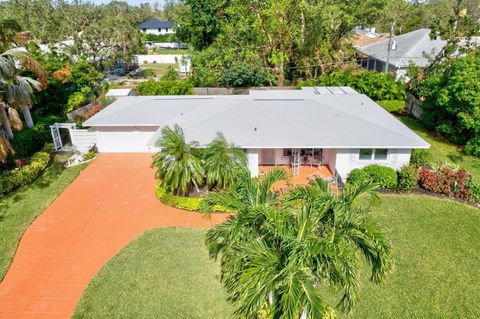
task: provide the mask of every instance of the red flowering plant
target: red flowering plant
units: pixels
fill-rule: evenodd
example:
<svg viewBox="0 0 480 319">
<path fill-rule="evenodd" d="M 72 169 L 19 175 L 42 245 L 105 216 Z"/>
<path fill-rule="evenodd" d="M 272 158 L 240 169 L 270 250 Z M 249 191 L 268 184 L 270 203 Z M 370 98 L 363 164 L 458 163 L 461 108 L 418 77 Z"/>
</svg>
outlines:
<svg viewBox="0 0 480 319">
<path fill-rule="evenodd" d="M 419 173 L 420 181 L 420 186 L 425 189 L 433 192 L 468 200 L 471 194 L 471 189 L 468 182 L 470 174 L 466 170 L 453 168 L 446 165 L 442 165 L 435 169 L 421 168 Z"/>
</svg>

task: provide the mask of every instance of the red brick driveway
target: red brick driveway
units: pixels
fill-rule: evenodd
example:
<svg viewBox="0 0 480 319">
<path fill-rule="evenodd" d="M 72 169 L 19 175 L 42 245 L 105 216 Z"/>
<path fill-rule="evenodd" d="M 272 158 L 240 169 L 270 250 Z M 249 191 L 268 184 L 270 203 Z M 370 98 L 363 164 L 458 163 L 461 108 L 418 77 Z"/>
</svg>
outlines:
<svg viewBox="0 0 480 319">
<path fill-rule="evenodd" d="M 104 264 L 123 247 L 143 232 L 151 228 L 172 226 L 187 227 L 208 227 L 225 219 L 225 215 L 213 215 L 210 220 L 197 213 L 189 213 L 162 205 L 154 196 L 154 171 L 150 168 L 151 154 L 133 154 L 103 154 L 93 161 L 37 219 L 29 228 L 22 239 L 10 269 L 0 286 L 0 318 L 69 318 L 88 283 Z"/>
</svg>

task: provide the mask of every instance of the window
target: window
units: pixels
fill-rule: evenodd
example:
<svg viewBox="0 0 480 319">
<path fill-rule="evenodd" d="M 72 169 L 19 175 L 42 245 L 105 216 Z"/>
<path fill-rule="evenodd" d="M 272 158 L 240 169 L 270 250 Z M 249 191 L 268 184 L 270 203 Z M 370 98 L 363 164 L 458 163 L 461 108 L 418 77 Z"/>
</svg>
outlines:
<svg viewBox="0 0 480 319">
<path fill-rule="evenodd" d="M 388 155 L 388 149 L 360 149 L 359 156 L 359 160 L 376 160 L 380 161 L 382 160 L 386 160 Z"/>
<path fill-rule="evenodd" d="M 290 149 L 283 149 L 283 155 L 284 157 L 288 157 L 292 155 L 292 150 Z"/>
<path fill-rule="evenodd" d="M 362 160 L 371 160 L 372 158 L 373 150 L 371 149 L 360 149 L 359 155 L 359 159 Z"/>
<path fill-rule="evenodd" d="M 168 34 L 169 29 L 167 28 L 165 28 L 165 30 Z"/>
<path fill-rule="evenodd" d="M 388 153 L 388 149 L 376 149 L 375 151 L 375 155 L 374 159 L 377 160 L 386 160 L 387 158 Z"/>
</svg>

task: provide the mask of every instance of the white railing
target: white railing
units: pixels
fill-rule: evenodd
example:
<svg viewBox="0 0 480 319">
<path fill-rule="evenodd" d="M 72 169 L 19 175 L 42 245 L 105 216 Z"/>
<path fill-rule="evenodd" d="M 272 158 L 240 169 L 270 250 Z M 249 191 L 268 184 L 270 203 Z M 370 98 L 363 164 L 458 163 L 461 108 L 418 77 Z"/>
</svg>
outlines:
<svg viewBox="0 0 480 319">
<path fill-rule="evenodd" d="M 77 149 L 81 151 L 86 151 L 91 147 L 96 144 L 97 144 L 97 137 L 96 132 L 91 132 L 87 130 L 83 129 L 70 129 L 70 134 L 72 145 Z"/>
</svg>

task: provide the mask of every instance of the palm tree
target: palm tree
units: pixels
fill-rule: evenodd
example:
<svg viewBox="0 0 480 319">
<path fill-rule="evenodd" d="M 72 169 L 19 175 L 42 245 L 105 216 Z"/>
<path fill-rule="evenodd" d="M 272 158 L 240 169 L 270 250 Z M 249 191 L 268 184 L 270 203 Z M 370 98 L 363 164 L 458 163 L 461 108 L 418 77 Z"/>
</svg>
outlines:
<svg viewBox="0 0 480 319">
<path fill-rule="evenodd" d="M 321 293 L 321 287 L 327 285 L 339 288 L 343 293 L 337 306 L 343 310 L 351 310 L 357 299 L 360 256 L 371 266 L 371 281 L 376 282 L 383 280 L 392 266 L 391 249 L 385 237 L 377 225 L 368 219 L 369 203 L 363 199 L 364 195 L 373 193 L 376 187 L 369 182 L 347 186 L 339 196 L 331 195 L 325 182 L 317 181 L 310 186 L 298 187 L 278 201 L 266 205 L 252 206 L 247 202 L 237 206 L 243 207 L 234 218 L 209 230 L 207 234 L 206 242 L 211 257 L 216 258 L 220 256 L 222 281 L 228 292 L 230 300 L 237 306 L 236 314 L 253 319 L 267 302 L 273 318 L 324 318 L 331 310 Z M 229 204 L 230 200 L 216 203 Z"/>
<path fill-rule="evenodd" d="M 2 120 L 4 131 L 9 139 L 13 138 L 13 133 L 11 129 L 6 111 L 6 104 L 21 108 L 27 127 L 32 128 L 34 125 L 30 112 L 30 108 L 32 104 L 31 97 L 36 89 L 38 91 L 47 87 L 48 82 L 44 68 L 28 53 L 19 49 L 10 49 L 0 54 L 0 115 Z M 34 74 L 37 78 L 36 80 L 29 77 L 21 76 L 17 65 L 21 65 L 22 68 Z"/>
<path fill-rule="evenodd" d="M 153 166 L 157 168 L 156 175 L 160 180 L 160 185 L 170 192 L 187 195 L 192 184 L 199 192 L 199 186 L 203 185 L 204 172 L 198 148 L 199 148 L 198 142 L 194 141 L 187 143 L 182 129 L 176 124 L 173 129 L 167 126 L 162 129 L 161 136 L 155 145 L 162 150 L 154 156 Z"/>
<path fill-rule="evenodd" d="M 213 141 L 209 144 L 204 153 L 204 164 L 206 175 L 206 184 L 211 187 L 216 187 L 220 189 L 224 189 L 233 183 L 235 176 L 237 170 L 247 166 L 247 159 L 243 150 L 236 148 L 228 143 L 223 134 L 217 132 L 217 134 Z"/>
</svg>

